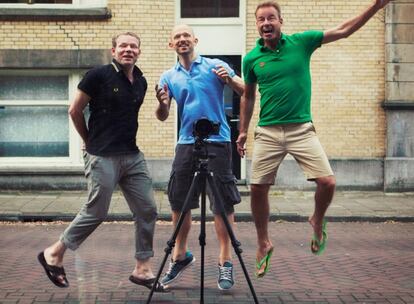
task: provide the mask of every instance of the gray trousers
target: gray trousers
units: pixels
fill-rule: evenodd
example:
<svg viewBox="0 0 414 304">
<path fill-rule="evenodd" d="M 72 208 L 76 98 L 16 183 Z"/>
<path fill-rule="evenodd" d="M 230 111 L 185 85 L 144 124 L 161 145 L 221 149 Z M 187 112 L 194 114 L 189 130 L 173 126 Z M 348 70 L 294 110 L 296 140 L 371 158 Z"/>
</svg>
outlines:
<svg viewBox="0 0 414 304">
<path fill-rule="evenodd" d="M 68 249 L 76 250 L 85 239 L 105 220 L 107 216 L 112 195 L 117 183 L 119 185 L 132 213 L 135 224 L 135 257 L 138 259 L 145 259 L 153 256 L 153 237 L 157 215 L 156 205 L 155 205 L 152 186 L 152 180 L 149 174 L 143 152 L 107 157 L 95 156 L 84 152 L 85 170 L 85 174 L 88 184 L 88 200 L 84 205 L 75 218 L 62 234 L 60 239 Z"/>
</svg>

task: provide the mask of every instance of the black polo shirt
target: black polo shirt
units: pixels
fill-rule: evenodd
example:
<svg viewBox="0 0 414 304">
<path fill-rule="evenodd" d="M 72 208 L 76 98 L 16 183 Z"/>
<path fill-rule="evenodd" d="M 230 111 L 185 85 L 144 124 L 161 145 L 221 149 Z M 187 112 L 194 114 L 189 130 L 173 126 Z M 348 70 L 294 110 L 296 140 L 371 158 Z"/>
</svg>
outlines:
<svg viewBox="0 0 414 304">
<path fill-rule="evenodd" d="M 94 155 L 106 156 L 138 152 L 138 148 L 136 144 L 136 136 L 138 128 L 138 112 L 143 102 L 147 87 L 147 83 L 139 68 L 135 67 L 133 72 L 134 78 L 134 83 L 130 82 L 117 62 L 114 59 L 111 64 L 101 66 L 91 69 L 79 83 L 78 88 L 92 98 L 89 103 L 90 116 L 88 123 L 88 139 L 86 145 L 87 152 Z"/>
</svg>

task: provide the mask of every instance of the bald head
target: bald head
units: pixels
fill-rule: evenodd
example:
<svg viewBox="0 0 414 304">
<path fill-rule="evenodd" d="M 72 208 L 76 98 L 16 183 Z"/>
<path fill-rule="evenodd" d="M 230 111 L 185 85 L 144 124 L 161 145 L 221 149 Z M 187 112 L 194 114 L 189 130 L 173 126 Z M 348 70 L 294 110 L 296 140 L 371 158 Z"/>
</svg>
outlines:
<svg viewBox="0 0 414 304">
<path fill-rule="evenodd" d="M 185 24 L 181 24 L 175 26 L 172 30 L 170 39 L 169 46 L 176 51 L 179 56 L 184 56 L 192 58 L 195 56 L 194 49 L 198 42 L 198 39 L 195 37 L 193 29 L 189 26 Z"/>
<path fill-rule="evenodd" d="M 189 33 L 191 36 L 195 37 L 193 29 L 188 25 L 186 24 L 179 24 L 175 26 L 174 27 L 171 32 L 171 37 L 169 37 L 173 40 L 175 35 L 178 33 Z"/>
</svg>

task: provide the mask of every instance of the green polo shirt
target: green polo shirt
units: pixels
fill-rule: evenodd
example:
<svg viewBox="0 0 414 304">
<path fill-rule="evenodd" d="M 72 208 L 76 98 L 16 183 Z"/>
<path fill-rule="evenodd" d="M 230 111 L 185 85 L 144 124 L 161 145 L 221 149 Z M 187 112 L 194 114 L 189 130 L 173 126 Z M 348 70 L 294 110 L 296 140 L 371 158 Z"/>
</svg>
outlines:
<svg viewBox="0 0 414 304">
<path fill-rule="evenodd" d="M 300 123 L 312 121 L 311 110 L 311 89 L 310 58 L 313 52 L 321 45 L 323 37 L 323 32 L 319 31 L 305 31 L 307 32 L 298 33 L 291 35 L 286 35 L 282 33 L 278 44 L 276 50 L 271 50 L 263 45 L 263 39 L 258 40 L 255 48 L 246 55 L 243 60 L 243 71 L 245 83 L 248 84 L 257 83 L 261 94 L 260 107 L 259 126 L 292 123 Z"/>
</svg>

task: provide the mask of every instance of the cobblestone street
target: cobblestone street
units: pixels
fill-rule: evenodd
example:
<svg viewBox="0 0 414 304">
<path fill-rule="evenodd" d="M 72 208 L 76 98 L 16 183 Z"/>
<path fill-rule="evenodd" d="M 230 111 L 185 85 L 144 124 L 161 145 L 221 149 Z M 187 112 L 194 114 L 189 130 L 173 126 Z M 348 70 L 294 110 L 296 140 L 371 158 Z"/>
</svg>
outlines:
<svg viewBox="0 0 414 304">
<path fill-rule="evenodd" d="M 242 256 L 248 270 L 260 303 L 414 303 L 414 223 L 401 223 L 333 222 L 328 224 L 329 241 L 327 250 L 323 256 L 317 257 L 310 254 L 309 243 L 311 229 L 307 223 L 274 222 L 270 223 L 270 232 L 275 248 L 270 271 L 264 278 L 259 280 L 254 277 L 255 231 L 253 222 L 236 223 L 235 234 L 241 242 Z M 68 223 L 0 223 L 0 303 L 145 303 L 149 290 L 129 282 L 128 278 L 134 265 L 133 254 L 133 227 L 131 222 L 115 222 L 102 224 L 76 252 L 66 252 L 64 264 L 71 286 L 67 289 L 59 289 L 50 282 L 36 259 L 37 253 L 56 240 Z M 217 243 L 212 223 L 207 223 L 207 240 L 205 270 L 205 303 L 254 303 L 239 263 L 235 255 L 236 286 L 228 292 L 219 291 L 216 284 L 217 266 Z M 199 303 L 199 291 L 200 253 L 198 241 L 199 225 L 194 223 L 189 245 L 198 261 L 184 273 L 178 284 L 172 286 L 172 292 L 165 294 L 155 294 L 151 303 Z M 170 222 L 159 222 L 156 231 L 153 270 L 157 271 L 164 254 L 163 250 L 173 228 Z"/>
</svg>

